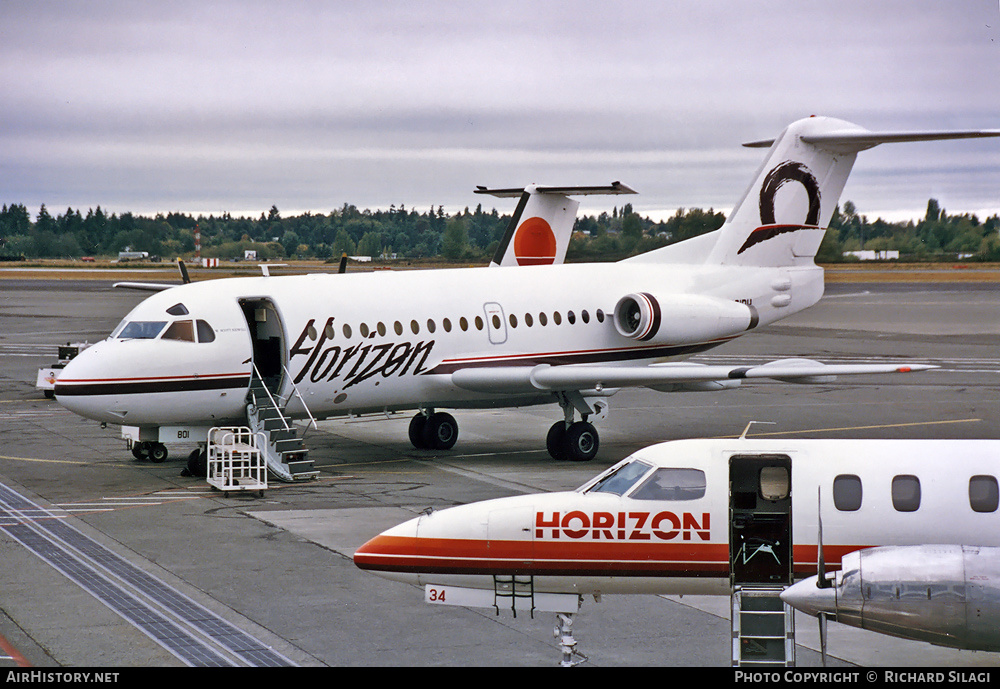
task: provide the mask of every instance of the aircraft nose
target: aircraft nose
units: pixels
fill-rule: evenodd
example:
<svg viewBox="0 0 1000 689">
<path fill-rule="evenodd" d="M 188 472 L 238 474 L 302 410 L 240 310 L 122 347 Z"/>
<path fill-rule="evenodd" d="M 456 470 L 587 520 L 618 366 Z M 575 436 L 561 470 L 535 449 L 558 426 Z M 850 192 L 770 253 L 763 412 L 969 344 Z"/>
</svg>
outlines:
<svg viewBox="0 0 1000 689">
<path fill-rule="evenodd" d="M 780 599 L 797 610 L 816 617 L 821 613 L 826 613 L 832 616 L 837 613 L 837 590 L 835 586 L 820 589 L 817 585 L 817 576 L 812 576 L 797 583 L 788 588 L 780 594 Z"/>
<path fill-rule="evenodd" d="M 413 559 L 419 557 L 422 549 L 420 540 L 417 536 L 417 527 L 419 518 L 405 522 L 379 534 L 365 543 L 356 550 L 353 557 L 356 566 L 374 573 L 385 572 L 406 572 L 413 564 Z"/>
<path fill-rule="evenodd" d="M 106 358 L 102 354 L 105 348 L 105 343 L 97 343 L 82 352 L 68 363 L 60 372 L 54 386 L 54 396 L 58 403 L 70 411 L 83 417 L 105 421 L 114 419 L 105 418 L 107 414 L 101 399 L 94 394 L 95 386 L 106 377 L 102 371 L 105 367 Z"/>
</svg>

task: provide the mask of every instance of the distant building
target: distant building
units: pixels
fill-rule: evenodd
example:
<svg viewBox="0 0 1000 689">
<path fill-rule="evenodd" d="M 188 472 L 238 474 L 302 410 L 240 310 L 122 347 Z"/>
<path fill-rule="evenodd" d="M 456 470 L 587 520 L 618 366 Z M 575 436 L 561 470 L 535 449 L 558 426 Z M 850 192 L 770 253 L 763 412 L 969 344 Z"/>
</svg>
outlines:
<svg viewBox="0 0 1000 689">
<path fill-rule="evenodd" d="M 880 251 L 868 250 L 861 251 L 853 251 L 843 252 L 843 256 L 853 256 L 863 261 L 868 260 L 899 260 L 899 250 L 884 250 Z"/>
</svg>

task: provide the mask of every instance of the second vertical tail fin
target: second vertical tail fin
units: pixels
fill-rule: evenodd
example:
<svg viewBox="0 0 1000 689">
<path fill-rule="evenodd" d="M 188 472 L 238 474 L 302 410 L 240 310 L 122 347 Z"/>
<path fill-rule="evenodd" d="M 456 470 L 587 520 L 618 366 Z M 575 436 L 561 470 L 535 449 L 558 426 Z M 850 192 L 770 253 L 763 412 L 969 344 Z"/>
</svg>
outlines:
<svg viewBox="0 0 1000 689">
<path fill-rule="evenodd" d="M 554 187 L 530 185 L 524 188 L 508 189 L 488 189 L 480 186 L 474 193 L 505 197 L 519 197 L 519 203 L 492 260 L 491 265 L 507 266 L 560 264 L 564 262 L 575 220 L 579 202 L 568 197 L 579 195 L 606 195 L 635 194 L 634 190 L 617 181 L 607 186 L 582 186 Z"/>
</svg>

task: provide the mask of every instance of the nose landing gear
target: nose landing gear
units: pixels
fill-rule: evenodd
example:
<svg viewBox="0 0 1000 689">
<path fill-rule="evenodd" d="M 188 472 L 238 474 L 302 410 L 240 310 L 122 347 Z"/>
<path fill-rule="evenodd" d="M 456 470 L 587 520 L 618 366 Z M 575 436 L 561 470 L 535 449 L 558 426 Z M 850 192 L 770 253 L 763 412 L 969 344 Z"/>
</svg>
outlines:
<svg viewBox="0 0 1000 689">
<path fill-rule="evenodd" d="M 162 463 L 168 458 L 168 451 L 165 445 L 158 442 L 142 441 L 137 443 L 133 443 L 131 447 L 131 451 L 134 457 L 138 460 L 148 459 L 155 463 Z"/>
</svg>

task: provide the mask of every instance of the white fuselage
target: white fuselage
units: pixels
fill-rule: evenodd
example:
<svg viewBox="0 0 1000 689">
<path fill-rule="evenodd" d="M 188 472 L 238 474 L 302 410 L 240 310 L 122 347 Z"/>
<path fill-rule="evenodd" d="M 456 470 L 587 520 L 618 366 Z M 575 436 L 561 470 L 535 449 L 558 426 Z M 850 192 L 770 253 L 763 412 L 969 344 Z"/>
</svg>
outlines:
<svg viewBox="0 0 1000 689">
<path fill-rule="evenodd" d="M 718 335 L 693 339 L 686 329 L 700 325 L 665 322 L 657 339 L 645 343 L 619 334 L 611 320 L 617 300 L 631 292 L 652 293 L 665 305 L 677 295 L 696 295 L 753 307 L 761 326 L 814 304 L 822 294 L 822 269 L 812 266 L 773 268 L 652 263 L 639 258 L 619 263 L 408 271 L 224 279 L 184 285 L 155 294 L 134 309 L 111 338 L 86 350 L 63 371 L 56 388 L 57 399 L 74 412 L 104 422 L 134 426 L 213 425 L 244 420 L 245 395 L 253 364 L 276 373 L 275 394 L 288 398 L 294 387 L 302 397 L 291 396 L 287 410 L 294 416 L 318 417 L 399 409 L 513 406 L 554 401 L 549 391 L 481 391 L 455 386 L 450 374 L 461 368 L 549 365 L 628 364 L 679 359 L 735 338 L 748 328 L 718 330 Z M 212 340 L 165 338 L 172 323 L 199 320 L 211 327 Z M 166 324 L 156 337 L 125 337 L 121 329 L 134 321 Z"/>
<path fill-rule="evenodd" d="M 870 546 L 928 543 L 1000 546 L 997 480 L 1000 475 L 1000 440 L 757 440 L 678 440 L 648 447 L 627 458 L 576 491 L 534 494 L 474 503 L 425 514 L 374 537 L 355 552 L 355 564 L 382 576 L 415 584 L 492 589 L 495 575 L 533 577 L 534 591 L 587 594 L 616 593 L 729 594 L 733 582 L 771 580 L 782 585 L 816 572 L 820 509 L 826 562 L 830 569 L 838 569 L 843 555 Z M 754 497 L 746 485 L 760 477 Z"/>
</svg>

